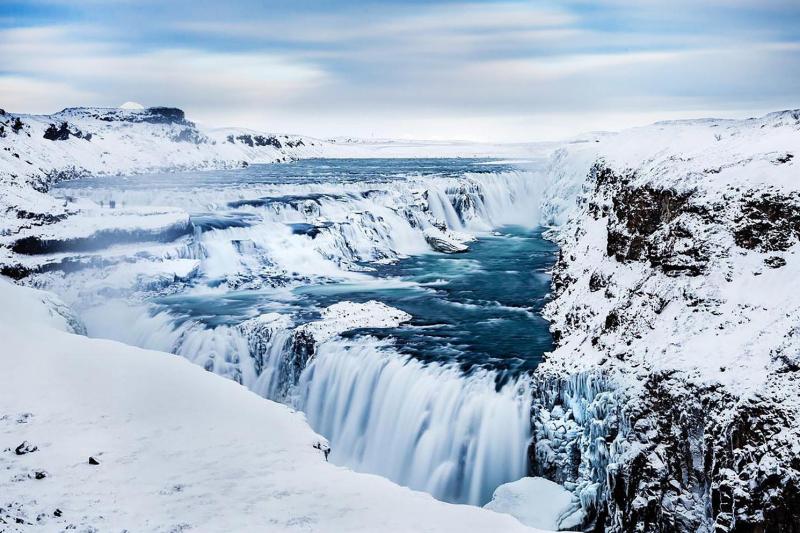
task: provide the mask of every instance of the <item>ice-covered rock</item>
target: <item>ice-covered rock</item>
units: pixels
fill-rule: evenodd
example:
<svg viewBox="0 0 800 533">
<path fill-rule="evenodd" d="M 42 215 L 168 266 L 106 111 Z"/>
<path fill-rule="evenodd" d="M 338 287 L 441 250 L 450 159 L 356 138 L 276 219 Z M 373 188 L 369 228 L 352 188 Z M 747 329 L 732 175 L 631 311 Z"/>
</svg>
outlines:
<svg viewBox="0 0 800 533">
<path fill-rule="evenodd" d="M 322 310 L 320 320 L 310 322 L 296 328 L 295 332 L 299 335 L 312 337 L 316 343 L 323 342 L 344 332 L 357 329 L 392 328 L 412 319 L 411 315 L 403 311 L 374 300 L 361 303 L 346 301 L 336 303 Z"/>
<path fill-rule="evenodd" d="M 456 253 L 462 253 L 469 250 L 468 246 L 461 240 L 457 238 L 452 232 L 443 231 L 435 227 L 431 227 L 424 231 L 424 236 L 427 243 L 436 251 L 449 254 Z"/>
</svg>

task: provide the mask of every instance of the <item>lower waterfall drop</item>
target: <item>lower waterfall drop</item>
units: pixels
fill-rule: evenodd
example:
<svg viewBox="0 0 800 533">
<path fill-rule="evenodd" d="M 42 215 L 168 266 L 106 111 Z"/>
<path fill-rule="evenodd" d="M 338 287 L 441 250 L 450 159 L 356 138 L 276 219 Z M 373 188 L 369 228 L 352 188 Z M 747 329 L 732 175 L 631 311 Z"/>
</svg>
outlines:
<svg viewBox="0 0 800 533">
<path fill-rule="evenodd" d="M 496 390 L 496 374 L 482 369 L 465 376 L 457 365 L 427 364 L 392 352 L 390 345 L 368 337 L 349 340 L 336 340 L 321 344 L 315 358 L 301 377 L 297 390 L 296 406 L 305 411 L 312 427 L 328 438 L 332 449 L 331 461 L 357 470 L 382 475 L 400 484 L 430 493 L 435 497 L 449 502 L 482 505 L 490 500 L 493 490 L 501 484 L 524 477 L 527 472 L 527 450 L 530 440 L 530 412 L 531 398 L 528 379 L 523 376 Z"/>
</svg>

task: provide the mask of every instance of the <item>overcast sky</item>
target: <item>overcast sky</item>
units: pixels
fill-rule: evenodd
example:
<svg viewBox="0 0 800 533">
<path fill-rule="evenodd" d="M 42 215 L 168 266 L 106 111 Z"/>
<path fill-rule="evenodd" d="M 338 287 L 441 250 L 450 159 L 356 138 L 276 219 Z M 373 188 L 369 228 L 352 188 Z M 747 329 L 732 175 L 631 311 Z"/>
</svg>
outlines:
<svg viewBox="0 0 800 533">
<path fill-rule="evenodd" d="M 800 0 L 614 0 L 546 2 L 365 2 L 357 0 L 323 2 L 109 0 L 0 0 L 0 107 L 19 112 L 50 113 L 72 105 L 116 106 L 131 99 L 147 106 L 164 105 L 182 107 L 192 119 L 209 126 L 240 126 L 321 136 L 393 137 L 506 141 L 554 139 L 589 130 L 614 129 L 670 118 L 708 116 L 751 116 L 778 109 L 800 108 Z"/>
</svg>

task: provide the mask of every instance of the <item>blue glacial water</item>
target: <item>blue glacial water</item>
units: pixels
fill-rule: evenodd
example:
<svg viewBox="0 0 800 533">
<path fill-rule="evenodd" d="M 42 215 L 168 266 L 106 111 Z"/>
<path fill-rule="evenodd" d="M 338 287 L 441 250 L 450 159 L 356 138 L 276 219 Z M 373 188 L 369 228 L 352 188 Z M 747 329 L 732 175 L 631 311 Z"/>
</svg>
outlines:
<svg viewBox="0 0 800 533">
<path fill-rule="evenodd" d="M 472 243 L 468 252 L 450 255 L 433 253 L 420 255 L 378 268 L 375 276 L 390 282 L 390 288 L 382 288 L 378 285 L 340 284 L 312 285 L 299 288 L 294 291 L 318 306 L 326 306 L 343 299 L 360 302 L 375 299 L 410 313 L 413 320 L 397 328 L 355 331 L 349 334 L 369 333 L 380 338 L 394 338 L 400 351 L 424 362 L 440 362 L 457 361 L 465 371 L 477 366 L 508 371 L 515 373 L 532 370 L 539 362 L 543 353 L 553 348 L 547 322 L 539 315 L 549 290 L 549 271 L 554 262 L 556 246 L 542 238 L 542 228 L 530 229 L 504 225 L 490 235 L 482 236 Z"/>
</svg>

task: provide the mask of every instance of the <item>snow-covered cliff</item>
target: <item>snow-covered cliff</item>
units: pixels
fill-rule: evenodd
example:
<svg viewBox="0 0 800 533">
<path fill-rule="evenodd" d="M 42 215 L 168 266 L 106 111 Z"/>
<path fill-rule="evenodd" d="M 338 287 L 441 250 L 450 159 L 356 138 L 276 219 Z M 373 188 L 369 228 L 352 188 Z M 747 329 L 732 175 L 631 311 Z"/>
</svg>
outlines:
<svg viewBox="0 0 800 533">
<path fill-rule="evenodd" d="M 744 121 L 711 120 L 661 123 L 568 146 L 554 154 L 549 172 L 553 179 L 544 211 L 552 220 L 568 221 L 552 233 L 562 250 L 553 275 L 553 299 L 545 309 L 559 346 L 536 371 L 539 398 L 534 407 L 535 441 L 532 447 L 534 472 L 559 481 L 577 493 L 588 518 L 610 531 L 793 531 L 800 527 L 800 288 L 800 173 L 794 158 L 800 151 L 800 112 L 790 111 Z M 577 203 L 563 201 L 577 196 Z"/>
</svg>

